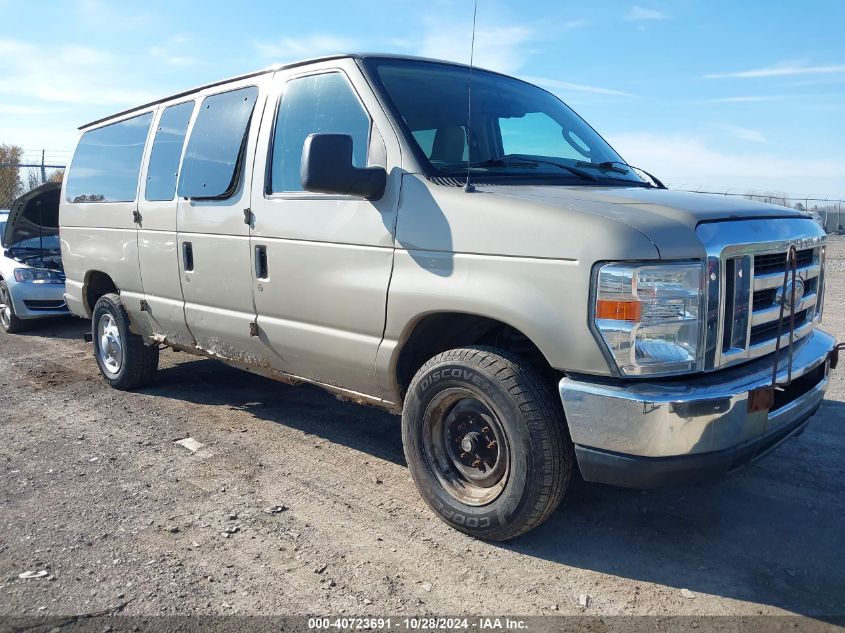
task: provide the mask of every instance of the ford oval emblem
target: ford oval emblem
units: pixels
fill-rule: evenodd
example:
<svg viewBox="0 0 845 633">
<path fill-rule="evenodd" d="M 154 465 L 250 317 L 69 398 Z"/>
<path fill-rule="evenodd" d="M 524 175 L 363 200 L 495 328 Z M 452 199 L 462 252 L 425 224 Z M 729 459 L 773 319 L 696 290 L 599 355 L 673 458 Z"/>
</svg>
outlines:
<svg viewBox="0 0 845 633">
<path fill-rule="evenodd" d="M 793 287 L 792 279 L 787 283 L 785 295 L 782 288 L 778 289 L 776 296 L 776 301 L 778 304 L 783 303 L 786 308 L 792 309 L 801 306 L 805 290 L 804 282 L 801 278 L 796 278 L 794 284 L 794 306 L 792 301 Z"/>
</svg>

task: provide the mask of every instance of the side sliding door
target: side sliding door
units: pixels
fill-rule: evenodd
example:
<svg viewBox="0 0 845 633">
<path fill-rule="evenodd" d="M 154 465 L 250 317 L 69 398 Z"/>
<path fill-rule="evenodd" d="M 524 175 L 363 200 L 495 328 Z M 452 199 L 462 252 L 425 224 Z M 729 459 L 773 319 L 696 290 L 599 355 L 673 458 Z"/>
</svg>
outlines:
<svg viewBox="0 0 845 633">
<path fill-rule="evenodd" d="M 249 204 L 255 145 L 265 100 L 269 74 L 206 90 L 199 95 L 197 109 L 189 134 L 177 187 L 177 232 L 179 272 L 187 326 L 200 349 L 208 353 L 248 364 L 267 365 L 267 349 L 255 335 L 255 309 L 252 290 L 252 263 L 250 249 Z"/>
<path fill-rule="evenodd" d="M 142 173 L 142 184 L 135 221 L 138 225 L 138 252 L 144 295 L 147 305 L 145 312 L 150 333 L 162 336 L 170 343 L 189 346 L 194 345 L 194 340 L 186 324 L 178 258 L 176 223 L 177 208 L 176 191 L 177 178 L 189 125 L 197 102 L 193 100 L 167 104 L 158 111 L 153 125 L 154 135 L 145 169 Z"/>
</svg>

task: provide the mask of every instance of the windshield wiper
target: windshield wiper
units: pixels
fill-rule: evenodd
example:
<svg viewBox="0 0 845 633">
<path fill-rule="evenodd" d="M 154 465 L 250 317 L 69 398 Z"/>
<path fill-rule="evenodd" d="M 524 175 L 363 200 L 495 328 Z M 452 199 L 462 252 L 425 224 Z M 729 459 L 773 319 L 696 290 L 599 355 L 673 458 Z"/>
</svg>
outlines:
<svg viewBox="0 0 845 633">
<path fill-rule="evenodd" d="M 629 173 L 629 169 L 621 169 L 615 165 L 623 165 L 630 168 L 627 164 L 621 161 L 605 161 L 597 163 L 582 161 L 575 163 L 580 167 L 589 167 L 619 173 Z"/>
<path fill-rule="evenodd" d="M 656 177 L 644 169 L 631 165 L 622 161 L 615 161 L 611 160 L 598 163 L 579 161 L 576 165 L 586 167 L 591 167 L 618 173 L 628 173 L 628 170 L 619 169 L 616 165 L 622 165 L 632 170 L 642 172 L 652 180 L 654 184 L 646 183 L 650 186 L 662 189 L 668 189 L 665 184 Z"/>
<path fill-rule="evenodd" d="M 482 162 L 472 164 L 473 167 L 522 166 L 550 165 L 567 171 L 579 177 L 583 180 L 598 181 L 596 177 L 591 174 L 580 169 L 552 161 L 532 158 L 526 158 L 515 156 L 504 156 L 486 160 Z"/>
</svg>

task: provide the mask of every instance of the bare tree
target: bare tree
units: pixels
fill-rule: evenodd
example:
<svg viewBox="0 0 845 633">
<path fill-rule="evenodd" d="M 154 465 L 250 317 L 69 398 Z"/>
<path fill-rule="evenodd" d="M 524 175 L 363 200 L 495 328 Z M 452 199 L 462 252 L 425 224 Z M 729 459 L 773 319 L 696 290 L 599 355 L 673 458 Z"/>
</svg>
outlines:
<svg viewBox="0 0 845 633">
<path fill-rule="evenodd" d="M 36 188 L 42 184 L 41 176 L 39 172 L 35 169 L 28 169 L 26 173 L 24 184 L 24 192 L 27 192 L 31 190 Z"/>
<path fill-rule="evenodd" d="M 22 188 L 22 183 L 20 179 L 20 161 L 23 151 L 19 146 L 12 145 L 0 144 L 0 208 L 4 209 L 9 208 L 12 201 L 19 195 Z"/>
</svg>

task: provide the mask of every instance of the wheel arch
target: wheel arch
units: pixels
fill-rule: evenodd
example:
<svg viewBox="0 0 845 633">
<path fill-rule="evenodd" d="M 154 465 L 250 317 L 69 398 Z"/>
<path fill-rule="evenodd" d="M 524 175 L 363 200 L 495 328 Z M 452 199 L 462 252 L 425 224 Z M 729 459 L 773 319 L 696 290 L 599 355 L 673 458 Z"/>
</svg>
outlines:
<svg viewBox="0 0 845 633">
<path fill-rule="evenodd" d="M 394 354 L 391 366 L 391 375 L 400 396 L 403 400 L 412 378 L 424 363 L 441 352 L 458 347 L 483 344 L 513 353 L 529 362 L 551 380 L 559 380 L 564 373 L 553 368 L 539 347 L 531 338 L 518 328 L 498 319 L 473 313 L 456 311 L 438 311 L 419 315 L 406 327 Z"/>
<path fill-rule="evenodd" d="M 96 270 L 92 270 L 87 272 L 84 277 L 82 293 L 83 295 L 84 307 L 88 316 L 93 314 L 94 307 L 99 299 L 104 295 L 110 293 L 119 293 L 119 290 L 111 276 L 104 272 Z"/>
</svg>

